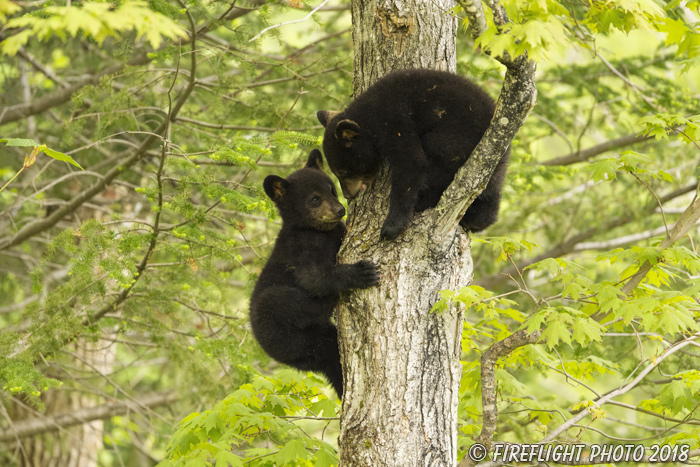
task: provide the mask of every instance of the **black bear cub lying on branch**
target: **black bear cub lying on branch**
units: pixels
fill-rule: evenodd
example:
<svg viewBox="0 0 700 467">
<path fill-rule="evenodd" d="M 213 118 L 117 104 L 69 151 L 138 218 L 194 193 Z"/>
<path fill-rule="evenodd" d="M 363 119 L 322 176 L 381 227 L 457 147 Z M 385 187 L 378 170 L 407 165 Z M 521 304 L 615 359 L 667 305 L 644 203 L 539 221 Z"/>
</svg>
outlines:
<svg viewBox="0 0 700 467">
<path fill-rule="evenodd" d="M 282 217 L 282 225 L 272 253 L 255 286 L 250 303 L 250 320 L 255 337 L 266 353 L 276 360 L 301 370 L 320 372 L 327 377 L 341 399 L 343 391 L 343 380 L 336 328 L 330 319 L 340 293 L 352 289 L 369 287 L 377 284 L 379 277 L 377 267 L 367 260 L 352 264 L 336 264 L 336 256 L 345 233 L 345 224 L 341 221 L 346 211 L 339 201 L 332 181 L 323 171 L 321 151 L 313 150 L 303 168 L 293 173 L 286 179 L 271 174 L 264 181 L 265 192 L 275 202 Z"/>
<path fill-rule="evenodd" d="M 390 209 L 381 231 L 381 239 L 395 239 L 405 228 L 413 213 L 436 206 L 442 194 L 479 142 L 489 125 L 495 110 L 495 103 L 480 87 L 464 78 L 448 72 L 424 69 L 394 71 L 379 80 L 351 103 L 344 112 L 320 111 L 316 115 L 325 128 L 323 149 L 330 168 L 340 181 L 344 196 L 349 199 L 355 197 L 362 188 L 373 181 L 381 167 L 383 159 L 388 161 L 391 174 Z M 501 158 L 487 186 L 468 209 L 459 224 L 466 230 L 480 231 L 497 221 L 502 186 L 509 158 L 509 150 Z"/>
</svg>

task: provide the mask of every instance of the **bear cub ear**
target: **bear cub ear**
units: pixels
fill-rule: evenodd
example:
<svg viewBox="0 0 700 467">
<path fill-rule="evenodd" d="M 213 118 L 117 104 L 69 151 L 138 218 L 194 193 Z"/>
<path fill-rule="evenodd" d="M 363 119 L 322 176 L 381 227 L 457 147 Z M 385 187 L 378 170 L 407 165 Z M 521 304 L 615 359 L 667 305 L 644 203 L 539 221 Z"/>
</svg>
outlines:
<svg viewBox="0 0 700 467">
<path fill-rule="evenodd" d="M 322 153 L 317 149 L 312 150 L 306 163 L 304 168 L 311 168 L 323 171 L 324 167 Z"/>
<path fill-rule="evenodd" d="M 271 175 L 266 177 L 263 183 L 263 186 L 266 193 L 273 201 L 278 201 L 283 198 L 286 193 L 289 186 L 289 181 L 281 177 L 275 175 Z"/>
<path fill-rule="evenodd" d="M 360 126 L 355 122 L 349 119 L 345 119 L 340 121 L 336 126 L 335 131 L 335 135 L 337 139 L 344 143 L 345 146 L 349 148 L 352 144 L 355 139 L 359 137 L 360 133 Z"/>
<path fill-rule="evenodd" d="M 342 113 L 338 111 L 330 111 L 322 110 L 317 112 L 317 117 L 320 123 L 325 127 L 327 127 L 330 121 L 335 117 L 340 114 Z"/>
</svg>

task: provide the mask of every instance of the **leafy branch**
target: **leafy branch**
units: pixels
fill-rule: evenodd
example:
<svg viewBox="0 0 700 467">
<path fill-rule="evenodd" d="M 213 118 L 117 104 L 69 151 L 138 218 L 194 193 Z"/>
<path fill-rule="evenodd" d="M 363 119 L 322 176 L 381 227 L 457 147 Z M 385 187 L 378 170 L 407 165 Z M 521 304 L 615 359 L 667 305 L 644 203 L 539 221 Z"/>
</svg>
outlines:
<svg viewBox="0 0 700 467">
<path fill-rule="evenodd" d="M 615 228 L 623 226 L 635 220 L 635 216 L 623 215 L 606 222 L 601 226 L 592 227 L 576 234 L 562 241 L 540 254 L 517 263 L 517 268 L 521 270 L 531 265 L 546 259 L 564 256 L 572 252 L 582 250 L 579 246 L 585 241 L 590 239 L 599 233 L 604 232 L 608 232 Z M 476 284 L 488 289 L 494 288 L 507 281 L 509 276 L 516 273 L 516 266 L 510 265 L 498 273 L 475 280 Z M 659 198 L 663 204 L 693 191 L 697 190 L 697 184 L 693 183 L 673 191 Z M 657 207 L 656 201 L 645 207 L 643 212 L 649 214 L 653 213 Z M 594 244 L 591 248 L 595 248 Z"/>
</svg>

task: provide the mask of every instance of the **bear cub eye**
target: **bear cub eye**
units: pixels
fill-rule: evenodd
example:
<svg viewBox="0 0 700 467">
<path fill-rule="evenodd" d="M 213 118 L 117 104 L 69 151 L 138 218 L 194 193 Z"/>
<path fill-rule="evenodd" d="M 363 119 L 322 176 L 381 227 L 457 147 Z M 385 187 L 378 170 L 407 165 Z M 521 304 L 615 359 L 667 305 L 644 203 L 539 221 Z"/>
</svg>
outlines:
<svg viewBox="0 0 700 467">
<path fill-rule="evenodd" d="M 318 195 L 314 194 L 311 199 L 312 204 L 319 204 L 321 202 L 321 198 Z"/>
</svg>

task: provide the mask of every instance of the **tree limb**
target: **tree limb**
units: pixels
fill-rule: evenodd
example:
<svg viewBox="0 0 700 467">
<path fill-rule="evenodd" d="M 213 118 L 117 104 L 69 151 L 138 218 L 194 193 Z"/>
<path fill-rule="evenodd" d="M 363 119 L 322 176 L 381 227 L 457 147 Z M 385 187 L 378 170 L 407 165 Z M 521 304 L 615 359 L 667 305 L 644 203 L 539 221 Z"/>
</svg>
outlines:
<svg viewBox="0 0 700 467">
<path fill-rule="evenodd" d="M 138 398 L 138 404 L 128 400 L 111 401 L 103 405 L 84 408 L 75 411 L 59 413 L 51 416 L 34 418 L 14 423 L 12 427 L 0 429 L 0 442 L 7 442 L 37 435 L 43 433 L 86 423 L 91 421 L 105 419 L 131 412 L 139 411 L 144 407 L 151 408 L 171 404 L 180 398 L 173 392 L 151 394 Z"/>
<path fill-rule="evenodd" d="M 138 66 L 151 62 L 146 53 L 140 53 L 127 62 L 113 65 L 93 74 L 83 78 L 71 85 L 63 88 L 53 93 L 37 99 L 30 103 L 17 105 L 3 109 L 0 113 L 0 124 L 5 124 L 20 120 L 43 112 L 51 108 L 69 101 L 73 93 L 77 92 L 85 86 L 98 84 L 101 77 L 119 72 L 127 66 Z"/>
<path fill-rule="evenodd" d="M 700 219 L 700 198 L 696 197 L 681 216 L 673 228 L 669 232 L 663 241 L 658 246 L 659 251 L 669 247 L 686 234 Z M 641 266 L 639 271 L 622 287 L 621 292 L 625 295 L 629 295 L 641 282 L 649 271 L 654 266 L 647 261 Z"/>
<path fill-rule="evenodd" d="M 634 220 L 634 216 L 623 215 L 608 222 L 604 225 L 600 227 L 592 227 L 569 238 L 563 241 L 546 251 L 534 257 L 519 262 L 517 266 L 521 270 L 530 265 L 545 259 L 553 257 L 560 257 L 575 251 L 578 244 L 593 237 L 600 232 L 608 232 L 613 229 L 626 224 Z M 510 265 L 500 272 L 483 278 L 476 281 L 474 283 L 490 290 L 508 280 L 508 276 L 516 273 L 515 267 Z M 666 202 L 693 191 L 697 188 L 697 184 L 691 184 L 674 191 L 660 198 L 661 203 Z M 655 211 L 657 207 L 656 202 L 650 203 L 646 210 L 647 214 Z"/>
<path fill-rule="evenodd" d="M 468 19 L 470 27 L 472 31 L 472 36 L 475 40 L 487 29 L 487 25 L 482 4 L 480 0 L 458 0 L 459 5 L 462 7 Z"/>
<path fill-rule="evenodd" d="M 585 161 L 593 157 L 605 152 L 623 147 L 640 143 L 653 138 L 653 136 L 631 134 L 616 139 L 607 141 L 597 145 L 562 156 L 551 159 L 540 163 L 540 165 L 547 166 L 561 166 L 570 165 L 579 162 Z"/>
<path fill-rule="evenodd" d="M 518 348 L 530 344 L 536 343 L 540 336 L 540 330 L 529 333 L 522 329 L 502 340 L 494 343 L 483 354 L 481 358 L 481 383 L 483 415 L 483 422 L 482 429 L 478 442 L 485 446 L 487 450 L 490 450 L 496 428 L 498 414 L 495 367 L 498 359 L 508 355 Z M 476 464 L 466 455 L 457 467 L 471 467 Z"/>
<path fill-rule="evenodd" d="M 694 336 L 683 340 L 668 348 L 659 356 L 654 358 L 650 364 L 643 370 L 630 382 L 624 386 L 610 392 L 594 401 L 598 407 L 605 405 L 611 400 L 618 396 L 626 393 L 637 386 L 642 380 L 664 360 L 671 355 L 700 338 L 700 336 Z M 573 417 L 552 431 L 539 442 L 542 443 L 548 443 L 555 439 L 561 434 L 588 415 L 588 410 L 584 409 Z"/>
<path fill-rule="evenodd" d="M 437 239 L 443 238 L 448 232 L 453 231 L 471 203 L 486 186 L 496 166 L 509 147 L 513 138 L 525 120 L 536 98 L 536 91 L 534 80 L 535 63 L 522 58 L 515 61 L 520 66 L 513 66 L 507 71 L 496 111 L 489 127 L 479 143 L 466 162 L 457 173 L 453 181 L 444 193 L 436 209 Z"/>
<path fill-rule="evenodd" d="M 507 70 L 495 113 L 485 134 L 464 165 L 460 168 L 451 184 L 444 192 L 434 212 L 435 223 L 437 227 L 436 239 L 444 238 L 448 232 L 453 231 L 471 203 L 486 186 L 497 164 L 508 149 L 513 138 L 524 122 L 535 103 L 537 92 L 534 81 L 536 65 L 526 54 L 516 57 L 503 56 L 495 58 L 506 66 Z M 473 23 L 472 35 L 476 40 L 482 31 L 482 27 L 486 24 L 483 11 L 474 0 L 458 0 Z M 506 25 L 508 20 L 504 9 L 495 1 L 488 1 L 488 5 L 492 9 L 497 26 Z"/>
</svg>

